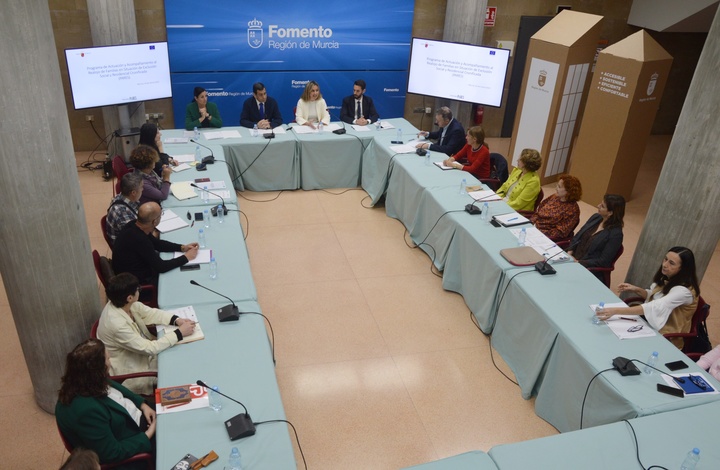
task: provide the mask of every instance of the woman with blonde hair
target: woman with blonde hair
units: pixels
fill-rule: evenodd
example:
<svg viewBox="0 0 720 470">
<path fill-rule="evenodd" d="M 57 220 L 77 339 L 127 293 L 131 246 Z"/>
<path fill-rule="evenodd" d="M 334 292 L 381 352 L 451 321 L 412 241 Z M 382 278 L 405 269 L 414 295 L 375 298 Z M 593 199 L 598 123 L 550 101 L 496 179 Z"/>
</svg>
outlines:
<svg viewBox="0 0 720 470">
<path fill-rule="evenodd" d="M 315 129 L 317 124 L 321 122 L 327 126 L 330 122 L 330 116 L 327 109 L 327 105 L 320 92 L 319 86 L 317 82 L 311 80 L 307 84 L 300 99 L 298 101 L 296 108 L 296 121 L 298 124 L 308 126 Z"/>
</svg>

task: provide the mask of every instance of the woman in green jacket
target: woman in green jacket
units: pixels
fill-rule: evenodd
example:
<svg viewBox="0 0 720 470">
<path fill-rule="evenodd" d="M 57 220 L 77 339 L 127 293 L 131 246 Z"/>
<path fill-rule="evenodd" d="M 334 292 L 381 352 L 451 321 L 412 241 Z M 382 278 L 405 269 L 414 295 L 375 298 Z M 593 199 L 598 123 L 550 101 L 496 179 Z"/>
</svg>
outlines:
<svg viewBox="0 0 720 470">
<path fill-rule="evenodd" d="M 195 87 L 193 92 L 194 96 L 193 100 L 187 105 L 186 109 L 185 126 L 186 130 L 193 130 L 195 127 L 200 128 L 208 127 L 217 128 L 222 128 L 222 120 L 216 104 L 208 101 L 208 93 L 203 87 Z"/>
<path fill-rule="evenodd" d="M 156 427 L 156 412 L 144 402 L 142 398 L 119 384 L 108 379 L 109 358 L 102 342 L 96 339 L 89 339 L 75 347 L 67 356 L 66 369 L 55 410 L 57 424 L 66 440 L 74 447 L 83 447 L 95 451 L 103 464 L 121 461 L 141 452 L 154 452 L 154 443 L 153 439 Z"/>
</svg>

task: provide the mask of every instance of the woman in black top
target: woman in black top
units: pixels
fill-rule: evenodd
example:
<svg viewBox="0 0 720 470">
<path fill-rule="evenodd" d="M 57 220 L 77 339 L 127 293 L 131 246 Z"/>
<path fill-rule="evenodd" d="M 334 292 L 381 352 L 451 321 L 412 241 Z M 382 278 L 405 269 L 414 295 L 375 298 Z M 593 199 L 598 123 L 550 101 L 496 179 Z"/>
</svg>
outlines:
<svg viewBox="0 0 720 470">
<path fill-rule="evenodd" d="M 145 123 L 140 127 L 139 145 L 146 145 L 152 147 L 158 154 L 160 158 L 153 169 L 158 176 L 162 176 L 162 171 L 163 165 L 177 166 L 178 163 L 170 156 L 164 152 L 161 136 L 161 133 L 155 123 Z"/>
</svg>

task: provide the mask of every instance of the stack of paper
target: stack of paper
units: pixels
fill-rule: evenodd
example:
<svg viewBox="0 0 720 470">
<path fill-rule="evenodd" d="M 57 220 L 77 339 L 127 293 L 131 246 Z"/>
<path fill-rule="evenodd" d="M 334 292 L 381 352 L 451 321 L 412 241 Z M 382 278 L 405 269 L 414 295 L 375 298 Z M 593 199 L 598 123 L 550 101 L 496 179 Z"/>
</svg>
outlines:
<svg viewBox="0 0 720 470">
<path fill-rule="evenodd" d="M 381 121 L 381 129 L 394 129 L 395 127 L 393 124 L 387 121 Z"/>
<path fill-rule="evenodd" d="M 182 200 L 197 197 L 197 195 L 191 186 L 189 181 L 182 182 L 176 182 L 171 184 L 171 192 L 177 199 Z"/>
<path fill-rule="evenodd" d="M 448 166 L 446 166 L 442 161 L 440 162 L 433 162 L 434 165 L 442 169 L 443 170 L 451 170 L 455 168 Z"/>
<path fill-rule="evenodd" d="M 526 224 L 530 222 L 527 218 L 516 212 L 509 213 L 493 216 L 493 218 L 503 226 L 508 227 L 519 225 Z"/>
<path fill-rule="evenodd" d="M 549 263 L 570 259 L 569 255 L 565 254 L 561 248 L 535 227 L 526 227 L 526 235 L 525 246 L 531 247 L 537 252 L 545 257 L 546 259 L 551 258 Z M 512 228 L 510 230 L 513 235 L 518 238 L 522 228 Z"/>
<path fill-rule="evenodd" d="M 178 172 L 186 170 L 192 168 L 186 163 L 182 163 L 176 166 L 172 166 L 171 168 L 173 171 L 174 172 Z"/>
<path fill-rule="evenodd" d="M 184 344 L 204 339 L 205 337 L 198 321 L 196 313 L 193 306 L 188 306 L 166 311 L 181 318 L 195 322 L 195 329 L 192 335 L 184 336 L 182 341 L 178 342 L 178 344 Z M 158 325 L 157 328 L 167 334 L 171 333 L 178 327 L 169 325 Z"/>
<path fill-rule="evenodd" d="M 196 257 L 188 262 L 187 265 L 206 264 L 210 263 L 212 255 L 212 250 L 208 249 L 199 249 Z M 182 252 L 174 252 L 173 258 L 177 258 L 185 254 Z"/>
<path fill-rule="evenodd" d="M 494 192 L 495 191 L 490 190 L 479 190 L 475 191 L 472 191 L 468 193 L 474 200 L 479 201 L 488 201 L 486 202 L 502 200 L 503 199 Z"/>
<path fill-rule="evenodd" d="M 223 131 L 218 131 L 204 132 L 203 135 L 206 140 L 226 139 L 233 138 L 240 138 L 242 137 L 238 130 L 221 130 Z"/>
<path fill-rule="evenodd" d="M 187 137 L 167 137 L 162 141 L 166 144 L 185 144 L 189 143 L 189 138 Z"/>
<path fill-rule="evenodd" d="M 195 161 L 195 158 L 193 154 L 180 154 L 176 155 L 171 155 L 173 159 L 179 163 L 190 163 Z"/>
<path fill-rule="evenodd" d="M 173 211 L 169 209 L 165 209 L 163 212 L 162 217 L 160 222 L 156 228 L 162 233 L 166 233 L 172 231 L 186 227 L 189 225 Z"/>
</svg>

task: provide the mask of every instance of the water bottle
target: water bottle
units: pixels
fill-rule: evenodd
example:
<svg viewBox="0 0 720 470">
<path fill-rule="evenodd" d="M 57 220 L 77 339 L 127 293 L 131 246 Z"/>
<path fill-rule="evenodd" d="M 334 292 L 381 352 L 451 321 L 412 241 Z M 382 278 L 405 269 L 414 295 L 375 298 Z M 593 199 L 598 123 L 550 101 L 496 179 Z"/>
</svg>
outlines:
<svg viewBox="0 0 720 470">
<path fill-rule="evenodd" d="M 214 386 L 208 390 L 209 402 L 210 408 L 214 411 L 218 411 L 222 409 L 222 401 L 221 396 L 217 393 L 220 389 L 216 386 Z"/>
<path fill-rule="evenodd" d="M 459 190 L 459 194 L 461 194 L 462 195 L 467 193 L 466 189 L 467 183 L 467 182 L 465 178 L 463 178 L 460 184 Z"/>
<path fill-rule="evenodd" d="M 397 133 L 397 141 L 398 143 L 402 143 L 402 129 L 398 128 Z"/>
<path fill-rule="evenodd" d="M 592 323 L 595 325 L 601 325 L 602 321 L 597 315 L 600 311 L 604 309 L 605 304 L 604 302 L 600 302 L 596 307 L 594 312 L 596 313 L 592 316 Z"/>
<path fill-rule="evenodd" d="M 205 228 L 210 228 L 211 218 L 210 220 L 210 215 L 208 210 L 204 210 L 203 213 L 203 219 Z"/>
<path fill-rule="evenodd" d="M 217 209 L 218 223 L 222 223 L 224 222 L 224 218 L 225 212 L 221 203 L 217 207 Z"/>
<path fill-rule="evenodd" d="M 200 248 L 206 248 L 206 240 L 204 231 L 201 227 L 201 229 L 199 229 L 198 238 L 198 243 Z"/>
<path fill-rule="evenodd" d="M 377 131 L 380 131 L 381 129 L 381 123 L 380 119 L 378 119 L 375 124 L 375 127 Z"/>
<path fill-rule="evenodd" d="M 518 246 L 523 246 L 525 245 L 526 235 L 527 235 L 526 228 L 522 228 L 522 229 L 519 234 L 518 241 Z"/>
<path fill-rule="evenodd" d="M 647 364 L 643 370 L 644 373 L 648 375 L 652 375 L 654 370 L 652 367 L 655 367 L 657 363 L 658 357 L 658 352 L 655 351 L 654 350 L 648 359 L 646 364 Z"/>
<path fill-rule="evenodd" d="M 428 150 L 426 151 L 425 160 L 425 165 L 428 166 L 432 165 L 431 157 L 430 155 L 430 151 Z"/>
<path fill-rule="evenodd" d="M 194 140 L 199 140 L 200 134 L 200 133 L 197 127 L 194 127 Z"/>
<path fill-rule="evenodd" d="M 195 154 L 195 160 L 197 163 L 201 163 L 202 162 L 202 158 L 199 145 L 196 145 Z"/>
<path fill-rule="evenodd" d="M 486 201 L 483 206 L 483 211 L 486 215 L 486 219 L 489 224 L 492 219 L 492 216 L 491 209 L 488 203 Z"/>
<path fill-rule="evenodd" d="M 320 121 L 317 128 L 319 133 L 321 133 L 323 132 L 324 124 L 322 121 Z"/>
<path fill-rule="evenodd" d="M 241 456 L 237 447 L 232 447 L 230 455 L 228 461 L 228 470 L 242 470 Z"/>
<path fill-rule="evenodd" d="M 209 268 L 210 275 L 210 279 L 214 280 L 217 279 L 217 263 L 214 257 L 212 257 L 210 261 Z"/>
<path fill-rule="evenodd" d="M 257 124 L 256 123 L 253 127 L 252 132 L 252 137 L 258 137 L 259 133 Z"/>
<path fill-rule="evenodd" d="M 482 209 L 481 216 L 481 220 L 486 221 L 488 220 L 489 205 L 488 202 L 484 202 Z"/>
<path fill-rule="evenodd" d="M 681 465 L 680 470 L 693 470 L 695 469 L 700 457 L 699 455 L 700 451 L 698 448 L 693 448 L 687 455 L 685 459 Z"/>
<path fill-rule="evenodd" d="M 203 202 L 207 204 L 208 202 L 209 204 L 209 195 L 207 186 L 203 186 L 202 195 Z"/>
</svg>

